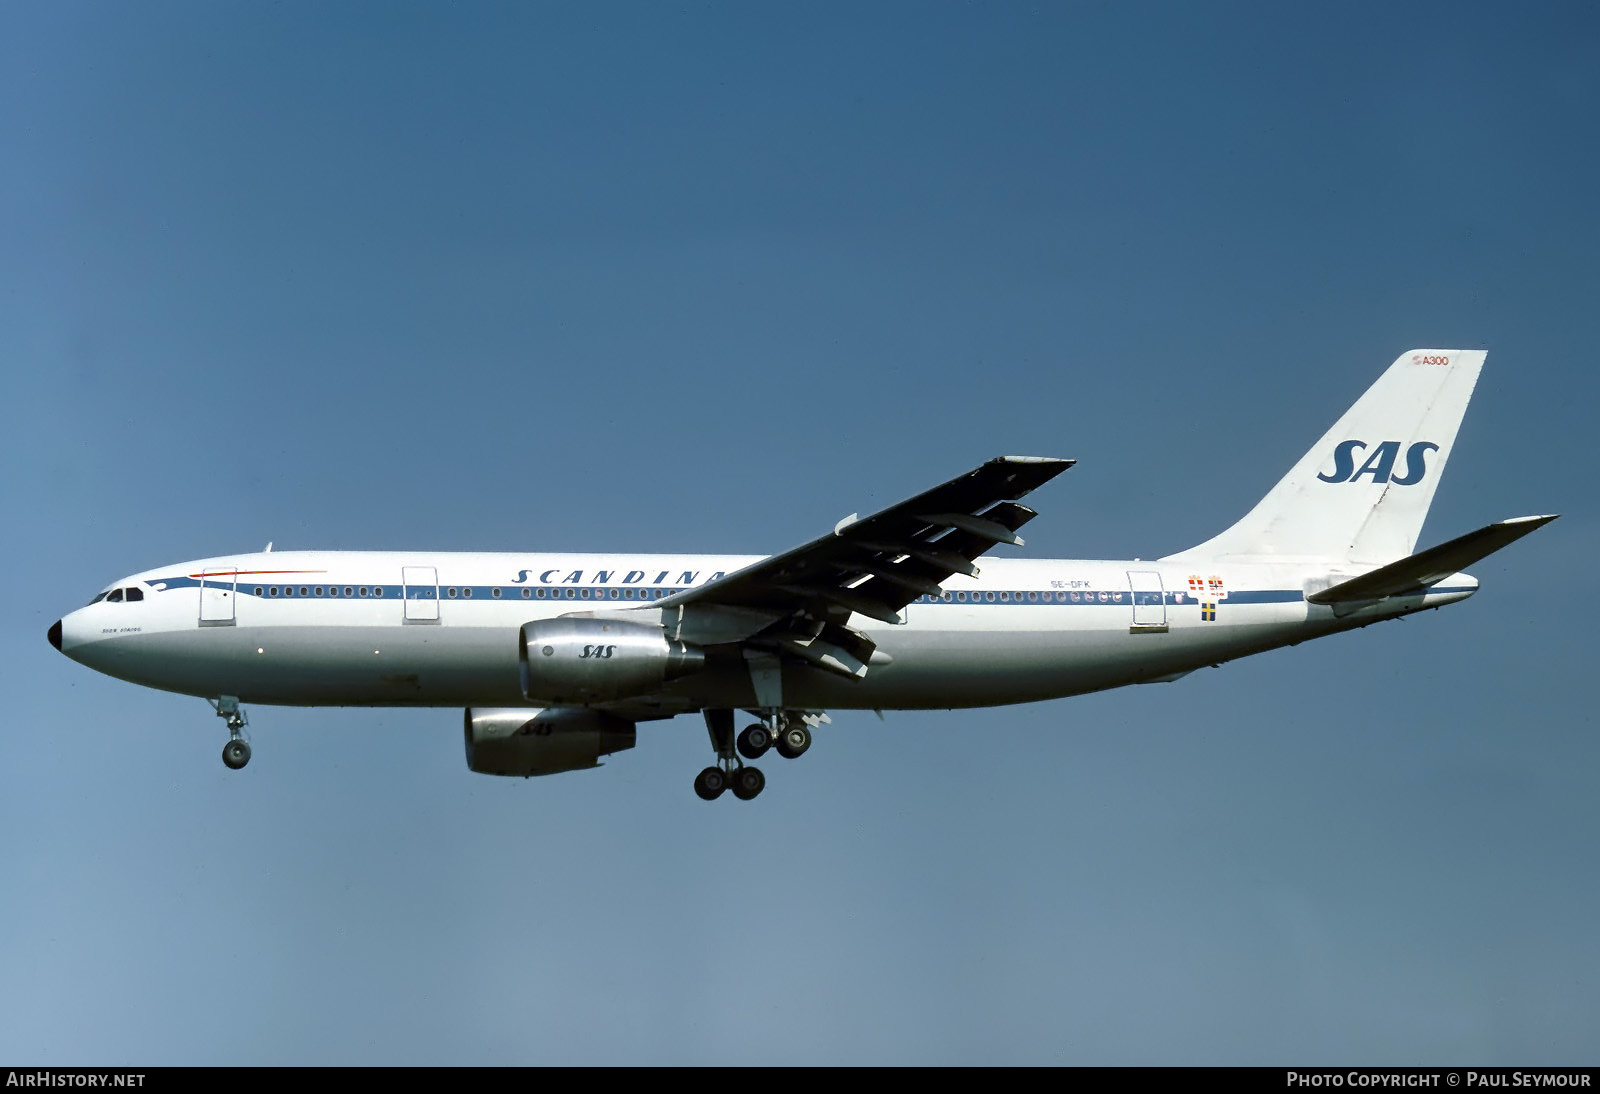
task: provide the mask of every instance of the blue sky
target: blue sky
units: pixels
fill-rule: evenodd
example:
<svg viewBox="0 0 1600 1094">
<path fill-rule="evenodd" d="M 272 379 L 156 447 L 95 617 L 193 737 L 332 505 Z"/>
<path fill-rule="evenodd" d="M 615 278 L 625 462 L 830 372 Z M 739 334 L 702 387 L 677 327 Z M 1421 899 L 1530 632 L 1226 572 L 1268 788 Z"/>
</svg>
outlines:
<svg viewBox="0 0 1600 1094">
<path fill-rule="evenodd" d="M 1597 744 L 1585 565 L 1600 546 L 1592 508 L 1600 19 L 1592 5 L 346 4 L 17 3 L 0 6 L 0 377 L 4 399 L 5 731 L 0 737 L 0 1059 L 34 1063 L 1594 1063 L 1600 1023 Z M 1488 348 L 1488 362 L 1422 539 L 1428 545 L 1508 515 L 1562 511 L 1563 520 L 1474 568 L 1484 589 L 1465 605 L 1143 688 L 1003 710 L 838 715 L 803 761 L 777 766 L 757 803 L 700 803 L 689 782 L 710 755 L 698 719 L 654 725 L 602 770 L 524 782 L 468 773 L 455 711 L 253 709 L 254 762 L 230 774 L 209 707 L 95 675 L 49 649 L 44 629 L 111 579 L 154 565 L 261 547 L 775 552 L 1006 452 L 1075 456 L 1079 466 L 1034 495 L 1027 556 L 1150 558 L 1203 540 L 1244 512 L 1398 353 L 1417 346 Z"/>
</svg>

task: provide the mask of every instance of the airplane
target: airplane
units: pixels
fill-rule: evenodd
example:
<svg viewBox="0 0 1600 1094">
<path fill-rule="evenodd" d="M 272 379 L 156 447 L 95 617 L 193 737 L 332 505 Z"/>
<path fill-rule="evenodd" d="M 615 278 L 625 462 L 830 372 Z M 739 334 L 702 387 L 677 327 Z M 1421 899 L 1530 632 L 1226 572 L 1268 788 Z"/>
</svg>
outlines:
<svg viewBox="0 0 1600 1094">
<path fill-rule="evenodd" d="M 182 562 L 122 577 L 49 628 L 48 639 L 64 655 L 117 679 L 206 699 L 230 731 L 223 763 L 242 769 L 251 757 L 244 704 L 461 707 L 467 765 L 473 772 L 526 777 L 601 766 L 601 758 L 636 746 L 638 723 L 701 712 L 716 759 L 693 780 L 699 797 L 754 799 L 767 780 L 753 762 L 772 748 L 789 760 L 804 754 L 830 711 L 974 708 L 1054 699 L 1139 683 L 1172 682 L 1202 667 L 1454 603 L 1474 594 L 1479 582 L 1460 570 L 1557 518 L 1547 514 L 1502 520 L 1417 553 L 1413 549 L 1487 353 L 1421 348 L 1402 354 L 1251 511 L 1212 539 L 1153 561 L 986 558 L 997 545 L 1023 546 L 1017 531 L 1037 514 L 1019 500 L 1074 465 L 1073 459 L 1003 456 L 869 517 L 848 516 L 822 537 L 775 556 L 620 554 L 271 551 Z M 735 734 L 738 710 L 757 719 Z"/>
</svg>

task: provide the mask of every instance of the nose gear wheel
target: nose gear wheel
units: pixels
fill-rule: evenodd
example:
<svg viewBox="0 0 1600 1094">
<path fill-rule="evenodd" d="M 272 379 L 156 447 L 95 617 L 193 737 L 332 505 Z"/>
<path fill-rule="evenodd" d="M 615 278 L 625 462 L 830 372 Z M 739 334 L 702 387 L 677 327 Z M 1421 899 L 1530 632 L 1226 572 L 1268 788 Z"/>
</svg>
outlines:
<svg viewBox="0 0 1600 1094">
<path fill-rule="evenodd" d="M 230 734 L 230 739 L 222 751 L 222 760 L 229 769 L 238 770 L 246 766 L 251 756 L 251 749 L 244 732 L 248 719 L 237 697 L 225 696 L 210 701 L 217 715 L 224 719 Z"/>
</svg>

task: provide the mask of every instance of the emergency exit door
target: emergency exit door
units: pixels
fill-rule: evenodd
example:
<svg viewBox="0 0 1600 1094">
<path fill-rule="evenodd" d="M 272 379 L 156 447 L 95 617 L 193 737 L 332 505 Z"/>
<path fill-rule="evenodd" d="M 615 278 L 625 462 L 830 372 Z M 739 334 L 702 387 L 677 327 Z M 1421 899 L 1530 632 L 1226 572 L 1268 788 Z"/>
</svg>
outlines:
<svg viewBox="0 0 1600 1094">
<path fill-rule="evenodd" d="M 1128 571 L 1133 616 L 1130 627 L 1131 633 L 1166 633 L 1168 629 L 1164 588 L 1160 573 L 1151 571 Z"/>
<path fill-rule="evenodd" d="M 235 607 L 237 572 L 233 570 L 215 572 L 207 571 L 200 574 L 199 626 L 230 626 L 236 623 Z"/>
<path fill-rule="evenodd" d="M 435 567 L 421 566 L 407 566 L 402 568 L 402 591 L 405 623 L 439 623 L 439 606 L 437 572 Z"/>
</svg>

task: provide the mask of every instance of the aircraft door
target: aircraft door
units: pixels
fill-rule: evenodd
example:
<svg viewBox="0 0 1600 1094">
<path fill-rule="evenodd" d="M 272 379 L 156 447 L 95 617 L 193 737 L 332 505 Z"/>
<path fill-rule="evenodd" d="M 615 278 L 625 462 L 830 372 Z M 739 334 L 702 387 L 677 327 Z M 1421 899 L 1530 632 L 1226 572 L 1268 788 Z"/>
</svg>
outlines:
<svg viewBox="0 0 1600 1094">
<path fill-rule="evenodd" d="M 1133 614 L 1130 631 L 1134 633 L 1162 633 L 1168 630 L 1164 588 L 1160 573 L 1151 571 L 1128 571 Z"/>
<path fill-rule="evenodd" d="M 439 623 L 439 609 L 438 585 L 436 568 L 427 566 L 404 566 L 402 570 L 402 592 L 404 607 L 404 622 L 408 624 L 419 623 Z"/>
<path fill-rule="evenodd" d="M 199 626 L 230 626 L 236 623 L 235 607 L 237 572 L 232 570 L 214 572 L 206 570 L 200 576 Z"/>
</svg>

